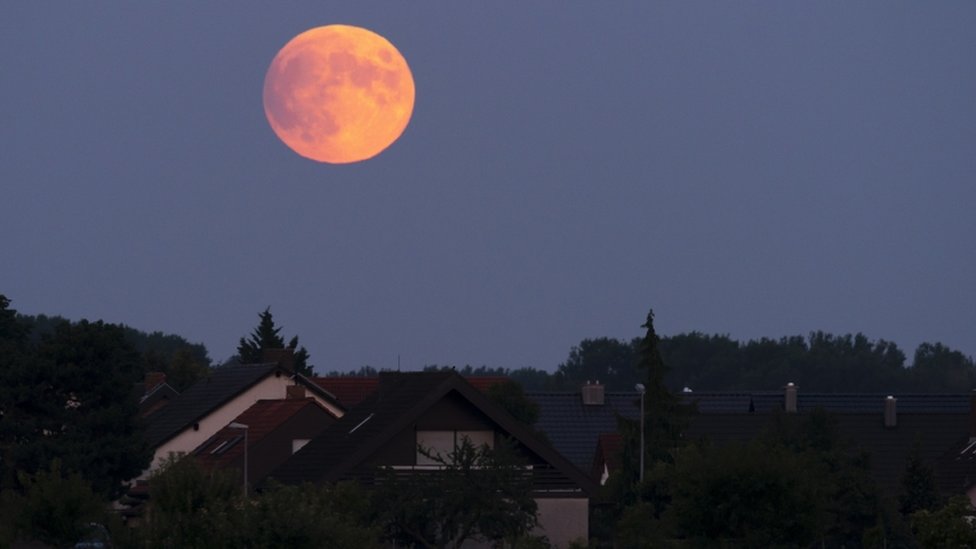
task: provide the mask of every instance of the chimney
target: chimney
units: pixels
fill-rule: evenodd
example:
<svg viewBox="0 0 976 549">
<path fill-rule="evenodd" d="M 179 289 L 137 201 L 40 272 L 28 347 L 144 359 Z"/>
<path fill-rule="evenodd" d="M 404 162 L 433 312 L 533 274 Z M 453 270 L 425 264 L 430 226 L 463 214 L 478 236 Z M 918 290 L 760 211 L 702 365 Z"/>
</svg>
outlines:
<svg viewBox="0 0 976 549">
<path fill-rule="evenodd" d="M 305 387 L 303 385 L 299 385 L 291 385 L 286 387 L 286 399 L 304 399 L 306 395 Z"/>
<path fill-rule="evenodd" d="M 785 397 L 784 408 L 786 413 L 797 413 L 797 387 L 793 382 L 789 382 L 785 388 Z"/>
<path fill-rule="evenodd" d="M 886 397 L 884 407 L 884 426 L 887 428 L 892 428 L 897 426 L 897 411 L 896 407 L 897 403 L 897 399 L 890 395 Z"/>
<path fill-rule="evenodd" d="M 144 392 L 147 396 L 152 390 L 166 382 L 166 374 L 163 372 L 153 371 L 145 373 L 144 386 Z"/>
<path fill-rule="evenodd" d="M 582 388 L 581 392 L 582 398 L 582 402 L 584 406 L 591 405 L 605 405 L 605 387 L 600 384 L 598 380 L 592 383 L 588 380 Z"/>
<path fill-rule="evenodd" d="M 294 354 L 293 349 L 284 348 L 282 349 L 262 349 L 262 353 L 261 357 L 263 363 L 275 363 L 279 366 L 290 372 L 294 372 Z"/>
</svg>

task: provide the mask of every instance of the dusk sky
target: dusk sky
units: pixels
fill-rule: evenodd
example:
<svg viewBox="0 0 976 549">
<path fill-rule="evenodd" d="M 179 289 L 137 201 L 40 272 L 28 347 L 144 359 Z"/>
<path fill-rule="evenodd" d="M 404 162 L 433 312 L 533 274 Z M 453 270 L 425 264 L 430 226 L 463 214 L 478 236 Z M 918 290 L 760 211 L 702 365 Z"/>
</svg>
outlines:
<svg viewBox="0 0 976 549">
<path fill-rule="evenodd" d="M 229 358 L 269 305 L 285 336 L 299 335 L 318 372 L 373 367 L 416 369 L 428 364 L 554 369 L 584 337 L 638 337 L 648 308 L 655 309 L 659 334 L 699 331 L 743 340 L 825 331 L 893 341 L 910 357 L 920 342 L 938 342 L 976 356 L 976 2 L 334 2 L 4 2 L 0 10 L 0 290 L 19 312 L 121 323 L 146 331 L 163 331 L 205 344 L 215 362 Z M 401 139 L 370 161 L 343 165 L 322 164 L 297 155 L 276 139 L 261 105 L 265 73 L 280 47 L 309 28 L 336 23 L 365 27 L 386 37 L 407 59 L 416 82 L 416 106 Z"/>
</svg>

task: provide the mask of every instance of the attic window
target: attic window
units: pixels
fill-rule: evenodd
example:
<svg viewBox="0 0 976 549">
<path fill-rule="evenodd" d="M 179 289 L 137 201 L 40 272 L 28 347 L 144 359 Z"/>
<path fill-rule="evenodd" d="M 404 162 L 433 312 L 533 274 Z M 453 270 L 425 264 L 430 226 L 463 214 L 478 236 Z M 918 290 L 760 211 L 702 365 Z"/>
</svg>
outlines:
<svg viewBox="0 0 976 549">
<path fill-rule="evenodd" d="M 211 450 L 210 454 L 215 455 L 221 455 L 228 451 L 232 447 L 238 443 L 244 437 L 241 435 L 237 435 L 237 436 L 222 442 L 212 450 Z"/>
</svg>

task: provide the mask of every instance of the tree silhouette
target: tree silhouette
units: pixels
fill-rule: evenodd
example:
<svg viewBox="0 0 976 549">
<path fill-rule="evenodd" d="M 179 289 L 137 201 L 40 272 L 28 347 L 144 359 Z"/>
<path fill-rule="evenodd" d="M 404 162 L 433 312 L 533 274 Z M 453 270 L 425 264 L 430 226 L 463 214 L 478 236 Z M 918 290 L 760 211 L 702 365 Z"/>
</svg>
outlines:
<svg viewBox="0 0 976 549">
<path fill-rule="evenodd" d="M 275 325 L 272 314 L 269 307 L 259 314 L 260 320 L 259 324 L 247 339 L 241 337 L 237 350 L 241 363 L 258 363 L 262 361 L 263 349 L 291 349 L 294 354 L 294 366 L 296 373 L 304 375 L 312 375 L 314 368 L 307 363 L 310 356 L 306 348 L 298 346 L 298 336 L 293 336 L 286 346 L 283 338 L 280 334 L 281 328 Z"/>
</svg>

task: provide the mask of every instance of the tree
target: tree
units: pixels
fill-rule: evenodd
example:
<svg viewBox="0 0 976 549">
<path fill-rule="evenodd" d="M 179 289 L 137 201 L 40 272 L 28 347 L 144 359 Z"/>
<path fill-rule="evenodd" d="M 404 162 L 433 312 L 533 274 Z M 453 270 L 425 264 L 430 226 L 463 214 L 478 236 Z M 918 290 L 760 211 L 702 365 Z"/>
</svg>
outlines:
<svg viewBox="0 0 976 549">
<path fill-rule="evenodd" d="M 307 483 L 299 486 L 277 485 L 265 488 L 256 499 L 253 505 L 247 508 L 247 545 L 253 547 L 286 547 L 294 549 L 316 549 L 322 547 L 380 547 L 380 529 L 374 522 L 374 514 L 368 493 L 357 483 L 344 482 L 333 486 Z"/>
<path fill-rule="evenodd" d="M 150 505 L 147 524 L 141 528 L 146 547 L 155 548 L 177 547 L 216 548 L 224 547 L 229 548 L 242 546 L 240 537 L 247 523 L 242 514 L 242 491 L 239 472 L 231 470 L 210 470 L 204 468 L 191 456 L 171 459 L 154 472 L 149 481 Z"/>
<path fill-rule="evenodd" d="M 269 306 L 264 312 L 259 314 L 260 320 L 259 324 L 247 339 L 241 338 L 237 349 L 238 355 L 242 363 L 259 363 L 263 360 L 262 353 L 263 349 L 291 349 L 294 353 L 294 360 L 293 364 L 296 372 L 303 375 L 312 375 L 314 366 L 308 365 L 309 354 L 305 347 L 298 347 L 298 336 L 293 336 L 286 346 L 283 338 L 280 334 L 281 328 L 275 325 Z"/>
<path fill-rule="evenodd" d="M 967 496 L 957 496 L 950 499 L 944 507 L 937 511 L 921 510 L 914 513 L 911 517 L 911 526 L 917 542 L 921 548 L 951 548 L 976 547 L 976 527 L 973 520 L 973 508 Z"/>
<path fill-rule="evenodd" d="M 374 501 L 387 534 L 392 540 L 432 548 L 459 547 L 467 540 L 514 543 L 525 536 L 536 524 L 536 504 L 531 495 L 532 481 L 512 447 L 506 444 L 491 449 L 487 445 L 475 446 L 467 437 L 463 437 L 454 450 L 446 456 L 422 447 L 417 450 L 436 462 L 432 471 L 414 471 L 400 476 L 394 470 L 381 469 Z"/>
<path fill-rule="evenodd" d="M 902 493 L 899 498 L 899 511 L 906 516 L 921 510 L 934 510 L 940 505 L 940 501 L 934 472 L 930 466 L 924 463 L 921 456 L 921 444 L 916 441 L 908 458 L 905 471 L 902 478 Z"/>
<path fill-rule="evenodd" d="M 957 390 L 961 387 L 972 387 L 976 381 L 976 365 L 971 357 L 967 357 L 959 351 L 955 351 L 940 343 L 921 343 L 916 350 L 910 376 L 917 390 L 936 391 L 952 391 Z"/>
<path fill-rule="evenodd" d="M 17 328 L 4 327 L 6 344 L 13 347 L 11 354 L 3 356 L 4 363 L 0 371 L 0 487 L 15 487 L 19 473 L 31 475 L 47 468 L 57 458 L 66 473 L 76 472 L 92 483 L 95 493 L 114 497 L 122 492 L 122 482 L 136 475 L 148 465 L 151 455 L 143 439 L 131 386 L 142 377 L 138 355 L 126 341 L 121 327 L 97 322 L 82 321 L 74 324 L 62 321 L 35 345 L 17 342 Z M 9 314 L 1 315 L 9 320 Z"/>
<path fill-rule="evenodd" d="M 693 410 L 681 402 L 678 396 L 672 393 L 665 384 L 668 368 L 663 361 L 658 347 L 660 340 L 654 328 L 654 314 L 652 309 L 647 315 L 646 322 L 641 326 L 647 330 L 644 337 L 639 343 L 636 367 L 644 379 L 644 440 L 645 462 L 649 467 L 659 461 L 671 462 L 671 451 L 683 444 L 682 434 L 689 422 Z M 638 422 L 629 422 L 632 428 Z M 639 440 L 640 432 L 635 436 Z"/>
<path fill-rule="evenodd" d="M 537 403 L 527 397 L 519 384 L 510 380 L 493 384 L 487 388 L 487 396 L 500 405 L 514 417 L 526 425 L 531 426 L 535 424 L 539 416 L 539 407 Z"/>
<path fill-rule="evenodd" d="M 766 547 L 782 545 L 807 545 L 817 537 L 824 501 L 818 497 L 818 479 L 811 475 L 812 465 L 805 456 L 758 443 L 725 446 L 719 451 L 702 451 L 696 448 L 683 450 L 673 466 L 672 501 L 663 518 L 678 538 L 702 541 L 709 545 L 732 542 L 747 547 Z"/>
<path fill-rule="evenodd" d="M 616 339 L 603 337 L 594 339 L 585 339 L 572 348 L 566 361 L 558 366 L 555 376 L 564 389 L 578 389 L 587 381 L 599 381 L 610 390 L 632 390 L 638 379 L 634 366 L 635 356 L 635 346 Z"/>
<path fill-rule="evenodd" d="M 57 546 L 65 546 L 78 541 L 88 528 L 89 523 L 103 523 L 108 514 L 108 503 L 94 494 L 90 484 L 77 473 L 63 473 L 60 460 L 53 460 L 48 468 L 32 474 L 20 472 L 18 476 L 19 490 L 9 489 L 0 492 L 0 546 L 18 540 L 38 541 Z"/>
</svg>

